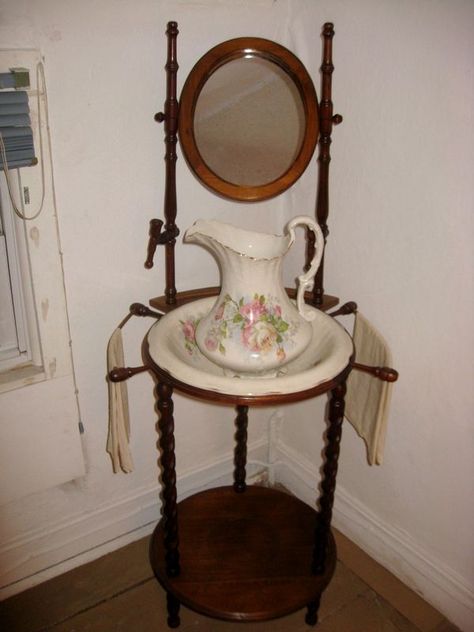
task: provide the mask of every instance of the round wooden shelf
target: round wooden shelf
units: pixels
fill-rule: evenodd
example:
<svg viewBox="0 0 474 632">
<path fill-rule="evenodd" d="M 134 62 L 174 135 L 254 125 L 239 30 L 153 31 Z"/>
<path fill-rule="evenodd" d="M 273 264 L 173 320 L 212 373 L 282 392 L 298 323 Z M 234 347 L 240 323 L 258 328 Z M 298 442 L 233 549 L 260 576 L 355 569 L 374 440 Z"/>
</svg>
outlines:
<svg viewBox="0 0 474 632">
<path fill-rule="evenodd" d="M 324 574 L 315 576 L 311 572 L 317 512 L 299 500 L 281 491 L 260 487 L 248 487 L 244 493 L 236 493 L 232 487 L 220 487 L 199 493 L 184 500 L 178 506 L 180 563 L 181 571 L 177 578 L 166 577 L 163 520 L 158 524 L 152 537 L 150 549 L 151 564 L 157 578 L 165 589 L 185 605 L 200 613 L 227 620 L 262 621 L 286 615 L 303 608 L 318 598 L 331 579 L 335 568 L 336 554 L 334 539 L 330 536 Z"/>
</svg>

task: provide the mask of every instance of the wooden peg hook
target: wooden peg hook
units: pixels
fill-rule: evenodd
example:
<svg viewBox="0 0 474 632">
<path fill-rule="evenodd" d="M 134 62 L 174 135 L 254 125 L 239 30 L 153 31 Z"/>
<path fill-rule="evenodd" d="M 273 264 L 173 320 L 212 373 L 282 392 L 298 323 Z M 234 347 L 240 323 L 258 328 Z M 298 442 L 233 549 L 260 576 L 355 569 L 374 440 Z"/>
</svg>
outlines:
<svg viewBox="0 0 474 632">
<path fill-rule="evenodd" d="M 335 311 L 328 314 L 329 316 L 333 317 L 341 315 L 347 315 L 351 314 L 356 313 L 358 308 L 357 304 L 353 301 L 349 301 L 344 304 L 336 310 Z"/>
<path fill-rule="evenodd" d="M 141 366 L 137 367 L 122 367 L 118 368 L 116 367 L 109 372 L 108 375 L 110 381 L 115 383 L 124 381 L 135 375 L 148 370 L 148 366 Z"/>
<path fill-rule="evenodd" d="M 389 382 L 393 382 L 397 381 L 399 376 L 398 372 L 394 369 L 390 367 L 377 367 L 365 365 L 358 363 L 352 363 L 352 368 L 369 374 L 383 381 Z"/>
</svg>

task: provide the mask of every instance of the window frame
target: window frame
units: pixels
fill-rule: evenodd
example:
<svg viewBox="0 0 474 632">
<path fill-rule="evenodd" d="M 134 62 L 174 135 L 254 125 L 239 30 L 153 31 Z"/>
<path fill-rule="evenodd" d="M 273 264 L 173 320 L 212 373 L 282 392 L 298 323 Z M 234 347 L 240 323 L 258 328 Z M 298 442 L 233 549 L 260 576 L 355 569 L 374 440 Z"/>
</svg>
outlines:
<svg viewBox="0 0 474 632">
<path fill-rule="evenodd" d="M 14 228 L 26 315 L 25 325 L 28 331 L 30 346 L 30 358 L 16 366 L 0 365 L 0 393 L 19 388 L 42 381 L 73 374 L 69 325 L 67 313 L 62 253 L 54 190 L 46 95 L 40 85 L 40 93 L 37 84 L 37 65 L 44 61 L 38 50 L 0 50 L 0 72 L 13 67 L 28 68 L 30 77 L 29 99 L 31 123 L 34 141 L 39 161 L 37 165 L 10 170 L 16 206 L 28 216 L 33 216 L 43 199 L 42 210 L 39 216 L 31 221 L 22 220 L 11 212 Z M 43 156 L 38 155 L 41 146 Z M 29 202 L 25 203 L 25 191 Z"/>
<path fill-rule="evenodd" d="M 33 299 L 29 266 L 25 269 L 21 264 L 22 259 L 27 259 L 27 249 L 24 233 L 23 226 L 19 225 L 19 219 L 15 217 L 8 192 L 5 173 L 0 172 L 0 223 L 2 235 L 0 237 L 4 241 L 5 261 L 8 270 L 7 275 L 10 282 L 10 297 L 6 296 L 0 297 L 2 301 L 9 301 L 12 314 L 12 324 L 16 331 L 17 344 L 16 349 L 0 351 L 0 372 L 29 364 L 41 365 L 41 360 L 38 356 L 39 343 L 37 332 L 36 312 Z M 10 179 L 15 191 L 20 191 L 20 177 L 17 169 L 10 171 Z"/>
</svg>

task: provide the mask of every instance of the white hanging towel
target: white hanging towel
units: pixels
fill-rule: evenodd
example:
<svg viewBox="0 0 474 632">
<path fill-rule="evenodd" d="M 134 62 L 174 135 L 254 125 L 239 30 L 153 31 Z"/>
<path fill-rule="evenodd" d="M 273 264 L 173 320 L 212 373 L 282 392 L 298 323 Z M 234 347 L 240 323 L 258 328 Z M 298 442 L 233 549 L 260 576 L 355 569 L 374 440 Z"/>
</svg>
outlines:
<svg viewBox="0 0 474 632">
<path fill-rule="evenodd" d="M 382 465 L 388 414 L 393 384 L 379 379 L 367 373 L 353 369 L 348 378 L 345 411 L 346 417 L 366 444 L 368 461 L 370 465 Z M 353 339 L 356 353 L 355 362 L 372 366 L 388 367 L 392 366 L 392 358 L 390 349 L 382 336 L 364 316 L 357 312 L 355 319 Z"/>
<path fill-rule="evenodd" d="M 111 455 L 114 472 L 117 473 L 120 469 L 126 473 L 132 472 L 134 468 L 129 446 L 130 434 L 130 423 L 127 387 L 125 382 L 114 383 L 108 379 L 109 405 L 109 428 L 106 451 Z M 124 366 L 124 356 L 122 335 L 121 328 L 116 328 L 109 341 L 107 351 L 107 361 L 108 373 L 114 368 Z"/>
</svg>

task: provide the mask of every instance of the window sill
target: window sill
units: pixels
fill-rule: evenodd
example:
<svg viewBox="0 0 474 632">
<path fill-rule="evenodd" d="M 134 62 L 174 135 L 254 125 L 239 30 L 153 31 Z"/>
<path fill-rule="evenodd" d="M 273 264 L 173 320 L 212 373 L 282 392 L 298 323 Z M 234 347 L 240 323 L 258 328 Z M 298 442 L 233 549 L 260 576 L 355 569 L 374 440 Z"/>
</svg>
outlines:
<svg viewBox="0 0 474 632">
<path fill-rule="evenodd" d="M 43 381 L 47 378 L 44 368 L 28 364 L 5 371 L 0 373 L 0 393 L 2 393 L 20 388 Z"/>
</svg>

